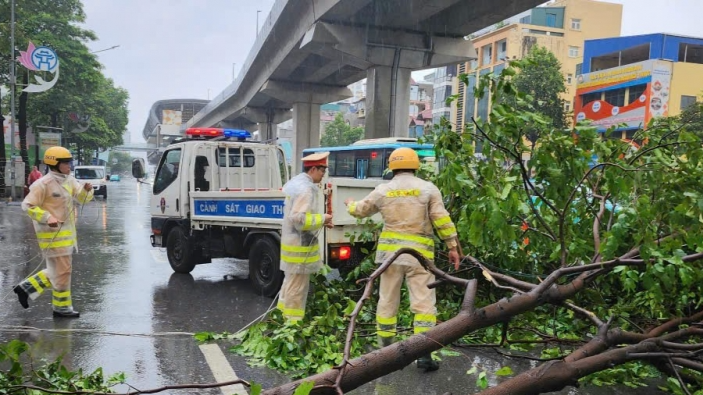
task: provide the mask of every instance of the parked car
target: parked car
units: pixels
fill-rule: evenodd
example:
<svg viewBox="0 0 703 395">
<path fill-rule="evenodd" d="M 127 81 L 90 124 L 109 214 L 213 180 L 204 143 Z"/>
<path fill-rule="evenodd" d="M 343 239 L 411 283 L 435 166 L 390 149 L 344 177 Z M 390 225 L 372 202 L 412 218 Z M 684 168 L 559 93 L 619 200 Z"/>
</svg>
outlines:
<svg viewBox="0 0 703 395">
<path fill-rule="evenodd" d="M 114 174 L 110 175 L 110 181 L 120 181 L 120 176 L 117 174 Z"/>
</svg>

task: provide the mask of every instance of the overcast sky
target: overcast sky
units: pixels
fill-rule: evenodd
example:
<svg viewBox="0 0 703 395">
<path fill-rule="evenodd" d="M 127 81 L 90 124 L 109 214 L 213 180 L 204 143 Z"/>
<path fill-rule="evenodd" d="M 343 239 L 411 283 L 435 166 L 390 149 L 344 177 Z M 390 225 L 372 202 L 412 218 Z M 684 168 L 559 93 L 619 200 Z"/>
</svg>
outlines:
<svg viewBox="0 0 703 395">
<path fill-rule="evenodd" d="M 85 27 L 95 32 L 100 40 L 87 44 L 94 52 L 119 44 L 119 48 L 96 54 L 105 67 L 104 72 L 120 86 L 128 90 L 130 95 L 128 128 L 133 142 L 143 143 L 142 131 L 151 105 L 159 99 L 190 98 L 208 99 L 220 93 L 232 80 L 233 64 L 238 74 L 254 42 L 258 13 L 259 27 L 264 23 L 275 0 L 83 0 L 87 20 Z M 630 35 L 663 32 L 703 37 L 703 0 L 610 0 L 624 5 L 622 35 Z"/>
</svg>

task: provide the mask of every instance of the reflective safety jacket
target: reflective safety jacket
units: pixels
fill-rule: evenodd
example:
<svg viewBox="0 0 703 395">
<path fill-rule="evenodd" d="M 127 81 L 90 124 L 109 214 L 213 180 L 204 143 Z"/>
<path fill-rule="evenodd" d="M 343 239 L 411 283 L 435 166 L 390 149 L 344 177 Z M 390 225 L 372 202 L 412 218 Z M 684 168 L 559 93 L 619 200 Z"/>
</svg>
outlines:
<svg viewBox="0 0 703 395">
<path fill-rule="evenodd" d="M 406 247 L 414 248 L 428 259 L 434 262 L 434 245 L 433 228 L 437 230 L 438 235 L 446 244 L 449 249 L 457 246 L 456 238 L 457 234 L 456 229 L 443 203 L 441 193 L 435 185 L 419 178 L 410 173 L 399 173 L 388 183 L 379 185 L 366 197 L 360 201 L 348 204 L 348 211 L 350 215 L 359 218 L 369 217 L 378 212 L 382 215 L 384 223 L 383 229 L 379 239 L 375 261 L 380 264 L 389 256 L 401 248 Z M 405 265 L 420 265 L 416 258 L 406 254 L 399 257 L 394 263 Z"/>
<path fill-rule="evenodd" d="M 302 173 L 293 178 L 283 186 L 283 191 L 286 195 L 281 238 L 281 253 L 280 268 L 285 272 L 302 274 L 307 273 L 314 273 L 320 270 L 322 266 L 318 236 L 324 222 L 324 215 L 313 211 L 318 209 L 318 186 L 313 183 L 311 178 L 308 174 Z"/>
<path fill-rule="evenodd" d="M 72 176 L 50 171 L 30 186 L 30 191 L 22 203 L 21 208 L 32 218 L 39 246 L 44 253 L 46 257 L 53 257 L 71 255 L 77 246 L 75 206 L 93 199 L 93 190 L 85 191 L 82 185 Z M 48 226 L 49 215 L 64 223 L 54 228 Z"/>
</svg>

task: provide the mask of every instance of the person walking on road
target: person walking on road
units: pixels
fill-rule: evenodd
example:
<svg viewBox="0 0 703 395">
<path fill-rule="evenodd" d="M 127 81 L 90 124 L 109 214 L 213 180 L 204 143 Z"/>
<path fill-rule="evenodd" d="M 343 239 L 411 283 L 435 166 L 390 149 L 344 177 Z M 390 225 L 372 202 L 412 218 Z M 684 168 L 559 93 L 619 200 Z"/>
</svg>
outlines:
<svg viewBox="0 0 703 395">
<path fill-rule="evenodd" d="M 285 274 L 277 306 L 288 322 L 298 322 L 304 318 L 306 304 L 310 281 L 310 275 L 319 271 L 323 265 L 320 254 L 318 236 L 320 230 L 323 226 L 332 227 L 332 216 L 328 214 L 318 213 L 318 199 L 319 189 L 318 185 L 321 181 L 327 169 L 327 159 L 329 152 L 312 154 L 303 158 L 303 172 L 293 178 L 284 185 L 283 190 L 286 196 L 284 207 L 283 223 L 281 236 L 280 267 Z"/>
<path fill-rule="evenodd" d="M 42 175 L 37 166 L 33 166 L 32 170 L 29 175 L 28 177 L 27 184 L 28 188 L 30 186 L 36 181 L 42 177 Z"/>
<path fill-rule="evenodd" d="M 46 262 L 47 268 L 29 277 L 13 288 L 17 295 L 20 303 L 25 308 L 29 308 L 29 299 L 34 300 L 48 289 L 52 288 L 53 317 L 78 318 L 80 313 L 73 309 L 71 294 L 72 253 L 77 246 L 74 208 L 77 203 L 83 204 L 93 198 L 93 189 L 90 183 L 80 184 L 74 177 L 70 176 L 70 164 L 73 159 L 71 153 L 65 148 L 57 146 L 47 149 L 43 161 L 51 170 L 30 186 L 30 191 L 21 206 L 33 221 L 38 242 Z"/>
<path fill-rule="evenodd" d="M 429 260 L 434 261 L 434 250 L 433 227 L 449 249 L 449 259 L 458 270 L 460 262 L 456 229 L 444 205 L 440 191 L 436 186 L 415 176 L 415 172 L 420 166 L 418 154 L 411 148 L 398 148 L 391 153 L 389 160 L 389 168 L 394 174 L 390 182 L 378 186 L 367 197 L 357 202 L 350 198 L 345 201 L 350 215 L 359 218 L 368 217 L 380 212 L 382 216 L 384 224 L 378 243 L 375 261 L 378 265 L 395 252 L 404 247 L 413 248 Z M 436 324 L 436 291 L 426 287 L 435 280 L 434 275 L 423 268 L 418 260 L 409 254 L 405 254 L 398 257 L 380 276 L 379 300 L 376 315 L 379 346 L 384 347 L 393 343 L 396 333 L 397 318 L 402 282 L 406 280 L 409 292 L 411 310 L 414 314 L 414 334 L 426 332 Z M 417 367 L 429 371 L 437 370 L 439 366 L 429 353 L 417 360 Z"/>
</svg>

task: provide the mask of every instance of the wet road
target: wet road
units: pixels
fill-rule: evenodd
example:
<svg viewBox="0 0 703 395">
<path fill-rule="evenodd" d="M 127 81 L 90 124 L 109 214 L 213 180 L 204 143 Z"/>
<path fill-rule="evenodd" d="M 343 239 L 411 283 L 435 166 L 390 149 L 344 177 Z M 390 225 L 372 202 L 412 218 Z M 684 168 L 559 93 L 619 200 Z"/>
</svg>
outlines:
<svg viewBox="0 0 703 395">
<path fill-rule="evenodd" d="M 43 268 L 30 219 L 14 204 L 0 204 L 0 343 L 16 338 L 32 343 L 37 355 L 49 359 L 64 354 L 64 363 L 70 368 L 91 372 L 101 366 L 106 375 L 124 371 L 130 386 L 141 390 L 176 384 L 218 382 L 231 368 L 240 378 L 261 383 L 267 388 L 287 382 L 287 378 L 276 372 L 261 368 L 249 368 L 243 359 L 227 352 L 228 345 L 199 347 L 191 333 L 205 331 L 234 333 L 270 308 L 272 300 L 255 294 L 245 279 L 246 268 L 231 261 L 221 261 L 196 267 L 191 276 L 174 274 L 167 262 L 165 251 L 154 249 L 149 245 L 150 221 L 148 210 L 151 187 L 126 179 L 109 184 L 109 199 L 97 198 L 78 211 L 79 252 L 74 255 L 73 290 L 74 307 L 82 313 L 78 320 L 54 319 L 51 315 L 51 296 L 46 294 L 30 304 L 29 310 L 22 309 L 11 290 L 14 285 L 39 268 Z M 357 389 L 354 394 L 363 395 L 422 394 L 433 395 L 461 389 L 461 393 L 475 393 L 475 376 L 465 375 L 473 363 L 490 373 L 508 364 L 515 369 L 516 363 L 492 353 L 470 351 L 461 357 L 444 357 L 442 370 L 423 375 L 412 366 Z M 560 393 L 585 395 L 634 393 L 607 388 L 599 391 L 565 390 Z M 220 395 L 221 389 L 172 391 L 176 394 L 194 393 Z M 118 386 L 115 391 L 127 392 L 128 386 Z M 496 377 L 489 373 L 491 384 L 495 384 Z M 524 362 L 521 367 L 528 368 L 531 364 Z M 657 393 L 650 386 L 647 393 Z"/>
</svg>

